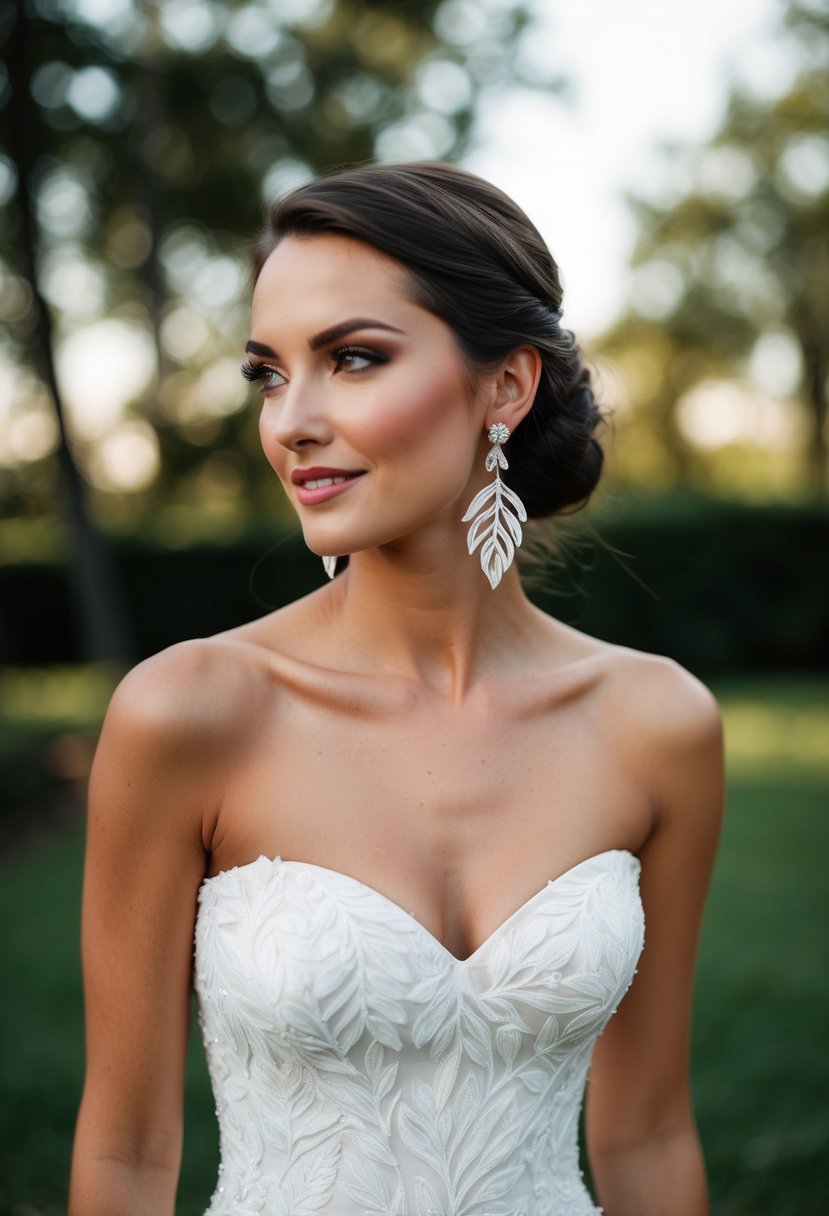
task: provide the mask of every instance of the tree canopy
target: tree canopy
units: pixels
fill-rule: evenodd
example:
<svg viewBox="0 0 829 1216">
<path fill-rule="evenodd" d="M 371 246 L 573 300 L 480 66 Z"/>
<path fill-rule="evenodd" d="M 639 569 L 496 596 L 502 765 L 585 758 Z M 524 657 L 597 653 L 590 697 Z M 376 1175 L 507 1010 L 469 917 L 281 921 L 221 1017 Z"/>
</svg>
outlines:
<svg viewBox="0 0 829 1216">
<path fill-rule="evenodd" d="M 761 94 L 745 85 L 734 85 L 720 128 L 702 148 L 667 148 L 662 197 L 629 196 L 640 232 L 632 259 L 635 270 L 630 308 L 603 339 L 602 351 L 619 370 L 632 404 L 620 417 L 620 450 L 632 476 L 660 470 L 665 477 L 703 478 L 711 461 L 694 453 L 682 425 L 693 407 L 715 432 L 727 435 L 727 411 L 739 412 L 737 388 L 722 390 L 722 381 L 750 382 L 750 393 L 775 396 L 804 434 L 800 484 L 825 492 L 827 484 L 827 376 L 829 372 L 829 58 L 829 7 L 824 0 L 789 3 L 780 36 L 792 65 L 788 82 L 769 81 Z M 744 445 L 739 457 L 748 458 L 750 445 Z"/>
<path fill-rule="evenodd" d="M 522 48 L 533 31 L 527 7 L 502 0 L 257 0 L 224 4 L 201 0 L 29 0 L 0 6 L 0 32 L 7 72 L 1 79 L 0 190 L 8 203 L 0 223 L 0 308 L 8 330 L 0 350 L 0 375 L 13 393 L 0 444 L 0 513 L 49 511 L 54 494 L 54 447 L 60 440 L 51 398 L 60 397 L 61 367 L 83 361 L 91 391 L 105 375 L 106 352 L 132 342 L 119 373 L 123 389 L 136 379 L 126 421 L 75 401 L 59 417 L 68 454 L 107 501 L 107 519 L 134 518 L 134 504 L 245 502 L 253 510 L 279 511 L 281 498 L 259 452 L 255 420 L 247 410 L 237 359 L 247 311 L 246 254 L 268 198 L 320 170 L 371 159 L 456 158 L 469 143 L 480 93 L 517 81 L 555 90 L 558 79 L 528 79 L 522 68 Z M 46 364 L 53 345 L 62 349 L 54 378 Z"/>
</svg>

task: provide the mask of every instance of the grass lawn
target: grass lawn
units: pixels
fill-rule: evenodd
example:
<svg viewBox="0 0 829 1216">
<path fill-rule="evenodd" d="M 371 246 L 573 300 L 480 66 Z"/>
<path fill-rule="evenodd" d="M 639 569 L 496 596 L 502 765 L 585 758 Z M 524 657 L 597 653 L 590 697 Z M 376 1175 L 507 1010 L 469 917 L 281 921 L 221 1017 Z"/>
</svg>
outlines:
<svg viewBox="0 0 829 1216">
<path fill-rule="evenodd" d="M 709 1168 L 714 1216 L 809 1216 L 826 1210 L 829 1199 L 829 1054 L 824 1046 L 829 1016 L 829 968 L 826 964 L 829 888 L 825 875 L 829 845 L 829 684 L 816 680 L 745 680 L 715 686 L 725 712 L 730 771 L 726 821 L 704 925 L 696 998 L 693 1076 L 699 1123 Z M 48 841 L 19 851 L 0 862 L 0 915 L 4 928 L 0 950 L 4 988 L 0 1024 L 5 1049 L 0 1067 L 0 1216 L 57 1216 L 64 1211 L 71 1140 L 82 1076 L 82 1014 L 78 948 L 78 921 L 83 840 L 81 828 L 72 825 Z M 186 1139 L 177 1216 L 200 1216 L 213 1188 L 217 1156 L 213 1106 L 196 1031 L 191 1038 L 186 1108 Z"/>
</svg>

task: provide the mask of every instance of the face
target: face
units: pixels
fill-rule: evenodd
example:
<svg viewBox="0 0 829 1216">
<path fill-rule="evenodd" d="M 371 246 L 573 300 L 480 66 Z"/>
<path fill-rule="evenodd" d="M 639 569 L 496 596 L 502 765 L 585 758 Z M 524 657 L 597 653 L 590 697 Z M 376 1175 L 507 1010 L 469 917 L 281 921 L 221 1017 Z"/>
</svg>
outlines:
<svg viewBox="0 0 829 1216">
<path fill-rule="evenodd" d="M 257 384 L 263 396 L 260 431 L 263 449 L 299 515 L 307 545 L 318 554 L 345 554 L 396 542 L 422 529 L 451 527 L 460 538 L 466 534 L 460 519 L 475 488 L 471 481 L 483 435 L 484 411 L 448 325 L 408 298 L 406 272 L 397 262 L 361 242 L 338 236 L 285 237 L 268 258 L 257 281 L 252 305 L 252 331 L 245 374 Z"/>
</svg>

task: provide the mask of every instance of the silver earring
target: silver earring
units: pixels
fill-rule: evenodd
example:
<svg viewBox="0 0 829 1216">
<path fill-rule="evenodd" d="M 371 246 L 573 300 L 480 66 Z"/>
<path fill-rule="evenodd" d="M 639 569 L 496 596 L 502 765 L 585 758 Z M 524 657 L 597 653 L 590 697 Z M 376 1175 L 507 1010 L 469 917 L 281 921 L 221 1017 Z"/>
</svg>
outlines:
<svg viewBox="0 0 829 1216">
<path fill-rule="evenodd" d="M 493 446 L 485 458 L 486 471 L 495 470 L 495 479 L 474 497 L 462 520 L 466 522 L 476 516 L 467 534 L 467 543 L 470 556 L 481 545 L 480 561 L 482 569 L 494 591 L 512 563 L 516 547 L 521 545 L 523 535 L 520 521 L 527 522 L 527 512 L 518 495 L 501 480 L 500 469 L 508 469 L 508 463 L 501 447 L 511 434 L 505 423 L 496 423 L 489 428 L 488 437 Z M 491 498 L 492 504 L 484 509 Z"/>
<path fill-rule="evenodd" d="M 325 572 L 330 580 L 335 578 L 337 558 L 336 556 L 322 556 L 322 560 Z"/>
</svg>

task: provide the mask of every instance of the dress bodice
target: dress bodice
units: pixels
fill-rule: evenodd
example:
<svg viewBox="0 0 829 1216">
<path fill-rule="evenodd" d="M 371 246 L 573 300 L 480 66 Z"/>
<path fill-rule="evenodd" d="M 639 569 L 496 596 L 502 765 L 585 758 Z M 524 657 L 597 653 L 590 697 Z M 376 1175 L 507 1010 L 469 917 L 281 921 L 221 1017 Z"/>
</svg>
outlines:
<svg viewBox="0 0 829 1216">
<path fill-rule="evenodd" d="M 644 917 L 638 889 L 639 862 L 630 852 L 612 849 L 587 859 L 549 882 L 513 913 L 466 960 L 458 960 L 411 914 L 362 881 L 316 864 L 265 857 L 205 879 L 199 890 L 194 984 L 219 1122 L 222 1165 L 208 1216 L 585 1216 L 599 1212 L 581 1179 L 578 1161 L 578 1123 L 592 1047 L 632 980 L 643 943 Z"/>
</svg>

